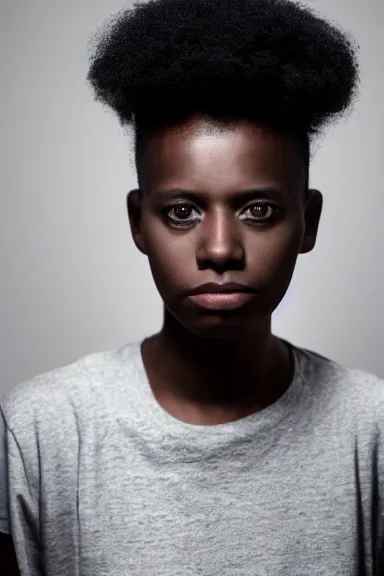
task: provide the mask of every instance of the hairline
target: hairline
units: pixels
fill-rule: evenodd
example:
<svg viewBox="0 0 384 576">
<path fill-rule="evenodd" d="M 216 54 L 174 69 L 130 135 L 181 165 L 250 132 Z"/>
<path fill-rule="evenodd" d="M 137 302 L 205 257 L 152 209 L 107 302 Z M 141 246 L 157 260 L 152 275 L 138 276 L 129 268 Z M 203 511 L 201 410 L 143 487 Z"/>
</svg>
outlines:
<svg viewBox="0 0 384 576">
<path fill-rule="evenodd" d="M 203 122 L 201 129 L 206 134 L 219 133 L 226 130 L 234 129 L 241 122 L 247 122 L 253 125 L 257 129 L 263 126 L 274 130 L 289 137 L 301 147 L 306 172 L 305 193 L 305 198 L 307 198 L 309 190 L 309 174 L 311 157 L 310 146 L 310 139 L 308 133 L 297 133 L 292 130 L 285 130 L 270 126 L 269 124 L 260 122 L 253 122 L 246 118 L 237 118 L 225 120 L 206 115 L 201 115 Z M 156 135 L 160 135 L 166 128 L 171 128 L 177 131 L 184 128 L 187 123 L 191 122 L 193 118 L 198 115 L 191 114 L 188 118 L 182 121 L 167 124 L 165 121 L 161 127 L 157 127 L 149 125 L 143 125 L 136 123 L 134 127 L 134 136 L 135 144 L 134 148 L 135 164 L 138 182 L 140 189 L 142 178 L 139 176 L 143 169 L 142 165 L 144 161 L 144 153 L 149 140 Z"/>
</svg>

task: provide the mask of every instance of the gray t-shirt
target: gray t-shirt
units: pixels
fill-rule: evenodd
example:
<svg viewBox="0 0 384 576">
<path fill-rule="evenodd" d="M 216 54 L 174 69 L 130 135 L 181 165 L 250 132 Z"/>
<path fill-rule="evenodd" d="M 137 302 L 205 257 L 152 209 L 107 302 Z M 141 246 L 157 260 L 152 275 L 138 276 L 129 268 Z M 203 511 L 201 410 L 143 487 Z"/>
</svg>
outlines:
<svg viewBox="0 0 384 576">
<path fill-rule="evenodd" d="M 199 426 L 183 423 L 164 410 L 153 395 L 141 357 L 140 341 L 114 351 L 90 354 L 65 367 L 39 375 L 13 388 L 1 403 L 5 424 L 8 504 L 2 487 L 3 508 L 0 530 L 12 534 L 22 576 L 274 576 L 384 576 L 384 380 L 362 371 L 348 369 L 305 349 L 294 347 L 295 376 L 291 386 L 275 403 L 260 412 L 235 422 L 212 426 Z"/>
</svg>

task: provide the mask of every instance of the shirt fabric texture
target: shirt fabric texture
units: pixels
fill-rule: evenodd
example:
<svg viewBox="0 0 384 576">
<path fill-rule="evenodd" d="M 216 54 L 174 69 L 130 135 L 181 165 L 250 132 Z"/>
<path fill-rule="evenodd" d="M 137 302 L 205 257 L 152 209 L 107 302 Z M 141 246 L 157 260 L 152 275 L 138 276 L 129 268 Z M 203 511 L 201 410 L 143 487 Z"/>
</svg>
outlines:
<svg viewBox="0 0 384 576">
<path fill-rule="evenodd" d="M 152 392 L 141 356 L 141 342 L 132 342 L 117 350 L 92 353 L 66 366 L 39 375 L 13 388 L 0 402 L 3 430 L 0 440 L 0 531 L 12 534 L 21 576 L 384 576 L 384 380 L 366 372 L 348 368 L 308 350 L 291 345 L 296 369 L 292 384 L 278 400 L 264 410 L 232 423 L 201 427 L 181 422 L 162 408 Z"/>
</svg>

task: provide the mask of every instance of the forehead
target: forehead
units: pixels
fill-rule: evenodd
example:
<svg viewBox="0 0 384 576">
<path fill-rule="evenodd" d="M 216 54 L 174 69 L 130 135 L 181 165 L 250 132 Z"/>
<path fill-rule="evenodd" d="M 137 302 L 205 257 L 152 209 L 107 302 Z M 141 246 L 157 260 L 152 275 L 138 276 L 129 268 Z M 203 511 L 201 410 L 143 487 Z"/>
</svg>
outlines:
<svg viewBox="0 0 384 576">
<path fill-rule="evenodd" d="M 180 126 L 167 129 L 149 141 L 146 150 L 145 170 L 144 179 L 149 187 L 177 186 L 192 189 L 233 190 L 237 188 L 271 185 L 286 189 L 305 186 L 306 172 L 299 144 L 287 135 L 280 134 L 268 127 L 254 125 L 246 121 L 241 121 L 227 125 L 214 124 L 201 118 L 194 118 Z"/>
</svg>

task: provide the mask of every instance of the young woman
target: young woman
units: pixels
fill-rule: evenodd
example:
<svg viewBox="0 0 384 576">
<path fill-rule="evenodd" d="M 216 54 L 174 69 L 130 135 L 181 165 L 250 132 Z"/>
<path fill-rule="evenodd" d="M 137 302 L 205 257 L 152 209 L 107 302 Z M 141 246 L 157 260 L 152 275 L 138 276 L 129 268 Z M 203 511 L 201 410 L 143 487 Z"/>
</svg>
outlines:
<svg viewBox="0 0 384 576">
<path fill-rule="evenodd" d="M 288 290 L 298 255 L 310 252 L 315 244 L 322 206 L 322 193 L 308 188 L 311 142 L 326 124 L 348 110 L 355 97 L 359 74 L 354 44 L 347 35 L 303 7 L 285 0 L 156 0 L 119 13 L 98 39 L 88 77 L 97 99 L 114 109 L 123 124 L 134 128 L 138 189 L 128 193 L 127 206 L 134 244 L 148 259 L 153 277 L 164 304 L 164 320 L 161 332 L 117 350 L 88 355 L 68 366 L 38 376 L 12 390 L 2 404 L 5 446 L 3 460 L 4 479 L 3 518 L 3 558 L 16 570 L 16 557 L 21 575 L 76 576 L 236 576 L 384 576 L 384 382 L 371 374 L 346 368 L 311 351 L 297 347 L 271 333 L 271 316 Z"/>
</svg>

